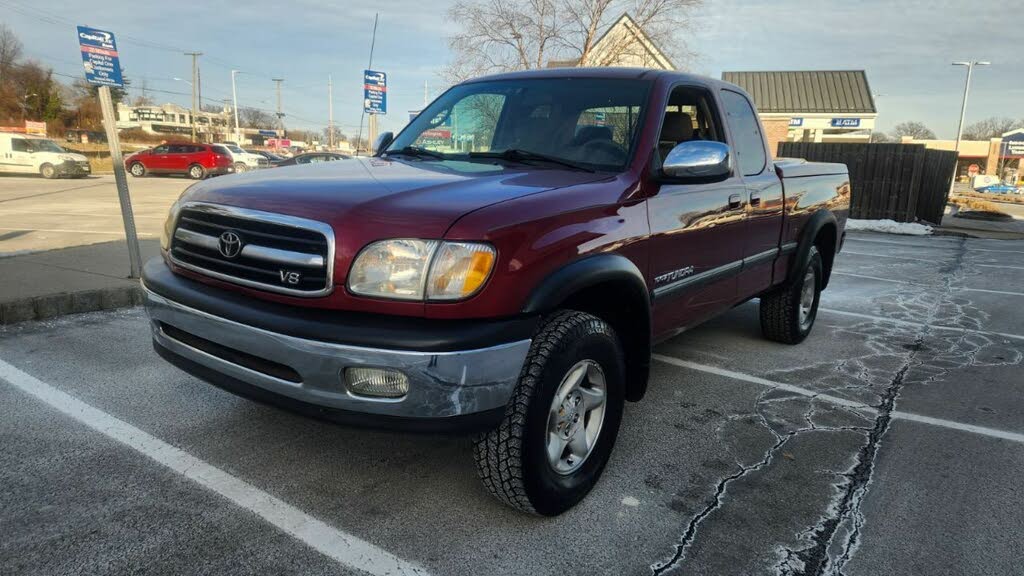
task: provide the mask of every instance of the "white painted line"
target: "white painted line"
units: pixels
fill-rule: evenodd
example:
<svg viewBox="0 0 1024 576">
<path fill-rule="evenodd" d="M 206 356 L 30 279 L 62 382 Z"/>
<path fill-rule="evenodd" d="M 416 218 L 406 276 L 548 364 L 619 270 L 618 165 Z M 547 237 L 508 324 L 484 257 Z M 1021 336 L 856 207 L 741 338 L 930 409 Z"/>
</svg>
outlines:
<svg viewBox="0 0 1024 576">
<path fill-rule="evenodd" d="M 654 353 L 652 357 L 657 360 L 680 367 L 691 369 L 787 391 L 806 396 L 821 399 L 830 403 L 851 408 L 876 412 L 875 408 L 866 404 L 838 397 L 820 393 L 796 386 L 769 380 L 746 374 L 712 366 L 692 362 L 673 357 Z"/>
<path fill-rule="evenodd" d="M 878 277 L 874 276 L 844 272 L 833 270 L 831 274 L 836 275 L 854 277 L 900 284 L 913 284 L 910 282 L 889 278 Z"/>
<path fill-rule="evenodd" d="M 115 235 L 124 236 L 124 231 L 104 231 L 82 230 L 56 229 L 15 228 L 0 227 L 0 230 L 7 231 L 47 232 L 52 233 L 64 233 L 87 234 Z M 142 232 L 138 232 L 138 236 L 155 236 L 155 234 Z"/>
<path fill-rule="evenodd" d="M 958 247 L 951 243 L 934 243 L 933 245 L 913 244 L 905 242 L 899 242 L 873 239 L 869 239 L 852 236 L 847 236 L 846 242 L 847 244 L 852 241 L 859 242 L 894 245 L 912 248 L 920 248 L 929 249 L 933 248 L 952 249 Z M 1018 254 L 1024 254 L 1024 251 L 977 248 L 968 243 L 966 247 L 968 252 L 988 252 Z"/>
<path fill-rule="evenodd" d="M 931 260 L 913 257 L 894 255 L 884 255 L 852 251 L 848 250 L 844 250 L 839 254 L 842 255 L 851 254 L 856 255 L 883 258 L 896 259 L 909 260 L 923 262 L 934 263 L 934 260 Z"/>
<path fill-rule="evenodd" d="M 875 321 L 892 323 L 894 324 L 920 328 L 927 327 L 934 329 L 961 332 L 973 333 L 986 336 L 997 336 L 1011 339 L 1024 340 L 1024 335 L 980 330 L 968 328 L 938 325 L 898 319 L 873 315 L 859 313 L 827 308 L 819 308 L 819 312 L 823 312 Z"/>
<path fill-rule="evenodd" d="M 877 413 L 877 409 L 869 405 L 826 394 L 821 394 L 809 389 L 770 380 L 742 373 L 680 359 L 659 354 L 653 354 L 652 357 L 656 360 L 676 366 L 761 385 L 776 389 L 783 390 L 842 406 Z M 954 421 L 894 410 L 890 415 L 895 419 L 910 421 L 1002 439 L 1024 444 L 1024 434 L 1004 430 L 966 424 Z"/>
<path fill-rule="evenodd" d="M 334 528 L 277 498 L 137 428 L 71 396 L 0 360 L 0 379 L 58 410 L 64 414 L 226 498 L 235 504 L 255 514 L 286 533 L 342 565 L 374 575 L 427 575 L 426 570 L 416 564 L 403 560 L 380 548 L 357 537 Z"/>
<path fill-rule="evenodd" d="M 1024 270 L 1024 267 L 1018 266 L 1001 265 L 987 264 L 976 264 L 976 266 L 990 268 L 1005 269 Z"/>
<path fill-rule="evenodd" d="M 988 293 L 1007 295 L 1016 296 L 1024 296 L 1024 293 L 1016 292 L 995 290 L 975 288 L 961 288 L 961 290 Z"/>
</svg>

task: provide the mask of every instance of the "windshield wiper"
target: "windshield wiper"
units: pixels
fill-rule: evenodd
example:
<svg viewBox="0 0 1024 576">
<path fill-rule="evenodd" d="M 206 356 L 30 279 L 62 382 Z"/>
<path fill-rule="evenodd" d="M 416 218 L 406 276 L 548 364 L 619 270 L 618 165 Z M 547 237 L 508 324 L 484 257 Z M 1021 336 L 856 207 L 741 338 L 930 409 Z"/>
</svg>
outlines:
<svg viewBox="0 0 1024 576">
<path fill-rule="evenodd" d="M 443 153 L 437 152 L 416 146 L 406 146 L 397 150 L 387 150 L 385 154 L 397 154 L 415 157 L 426 157 L 444 160 L 446 157 Z"/>
<path fill-rule="evenodd" d="M 516 148 L 512 148 L 499 152 L 468 152 L 469 158 L 494 158 L 507 160 L 517 162 L 528 162 L 535 161 L 546 162 L 559 165 L 577 170 L 593 173 L 595 170 L 566 159 Z"/>
</svg>

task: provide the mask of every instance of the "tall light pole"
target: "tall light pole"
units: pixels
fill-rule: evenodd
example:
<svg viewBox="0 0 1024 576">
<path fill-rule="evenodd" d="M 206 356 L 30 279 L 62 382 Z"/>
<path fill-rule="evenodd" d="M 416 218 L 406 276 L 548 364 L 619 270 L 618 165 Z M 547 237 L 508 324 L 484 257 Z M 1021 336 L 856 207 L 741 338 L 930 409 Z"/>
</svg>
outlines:
<svg viewBox="0 0 1024 576">
<path fill-rule="evenodd" d="M 239 126 L 236 83 L 236 75 L 241 71 L 235 70 L 231 70 L 232 94 L 232 108 L 234 116 L 235 132 L 235 138 L 236 144 L 241 145 L 241 138 Z"/>
<path fill-rule="evenodd" d="M 196 87 L 198 83 L 198 56 L 203 54 L 200 52 L 185 52 L 184 54 L 192 57 L 192 100 L 191 123 L 192 133 L 191 138 L 193 142 L 196 141 L 196 116 L 197 100 Z"/>
<path fill-rule="evenodd" d="M 956 140 L 955 151 L 959 152 L 959 147 L 962 136 L 962 132 L 964 124 L 970 85 L 973 69 L 976 66 L 987 66 L 991 63 L 987 61 L 958 61 L 951 64 L 955 66 L 967 66 L 967 73 L 964 90 L 960 120 Z"/>
<path fill-rule="evenodd" d="M 272 81 L 276 83 L 277 105 L 277 115 L 282 132 L 282 137 L 286 136 L 283 119 L 284 115 L 282 111 L 281 88 L 281 84 L 284 79 L 280 78 L 273 78 Z"/>
<path fill-rule="evenodd" d="M 329 75 L 328 86 L 329 110 L 328 142 L 328 148 L 332 150 L 334 149 L 334 132 L 333 109 L 333 84 L 331 75 Z"/>
</svg>

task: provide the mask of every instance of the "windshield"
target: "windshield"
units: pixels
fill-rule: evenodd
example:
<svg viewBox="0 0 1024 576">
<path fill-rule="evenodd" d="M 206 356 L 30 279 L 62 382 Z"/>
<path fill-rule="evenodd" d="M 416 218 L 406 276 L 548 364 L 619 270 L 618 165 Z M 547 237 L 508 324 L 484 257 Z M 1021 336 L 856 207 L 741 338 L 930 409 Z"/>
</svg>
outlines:
<svg viewBox="0 0 1024 576">
<path fill-rule="evenodd" d="M 31 146 L 35 151 L 44 152 L 65 152 L 67 151 L 51 140 L 39 139 L 33 139 L 29 141 Z"/>
<path fill-rule="evenodd" d="M 231 152 L 238 153 L 244 153 L 244 152 L 241 148 L 236 145 L 225 145 Z"/>
<path fill-rule="evenodd" d="M 489 158 L 513 150 L 559 159 L 600 170 L 623 170 L 632 156 L 641 116 L 646 106 L 651 82 L 631 79 L 552 78 L 492 81 L 459 85 L 448 91 L 415 118 L 387 149 L 390 154 L 417 149 L 431 153 L 424 160 L 466 160 L 482 155 Z M 529 157 L 506 156 L 525 159 Z"/>
</svg>

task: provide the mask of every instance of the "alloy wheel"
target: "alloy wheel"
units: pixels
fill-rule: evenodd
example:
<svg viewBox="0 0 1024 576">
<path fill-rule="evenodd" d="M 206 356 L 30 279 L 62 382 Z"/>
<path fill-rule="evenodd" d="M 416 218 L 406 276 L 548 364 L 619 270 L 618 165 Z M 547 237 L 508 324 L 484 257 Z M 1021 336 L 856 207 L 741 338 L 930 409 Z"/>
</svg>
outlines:
<svg viewBox="0 0 1024 576">
<path fill-rule="evenodd" d="M 604 373 L 599 364 L 591 360 L 581 360 L 572 366 L 563 378 L 553 398 L 548 418 L 547 451 L 549 462 L 556 473 L 563 475 L 572 474 L 584 463 L 596 444 L 604 421 L 607 387 Z"/>
</svg>

